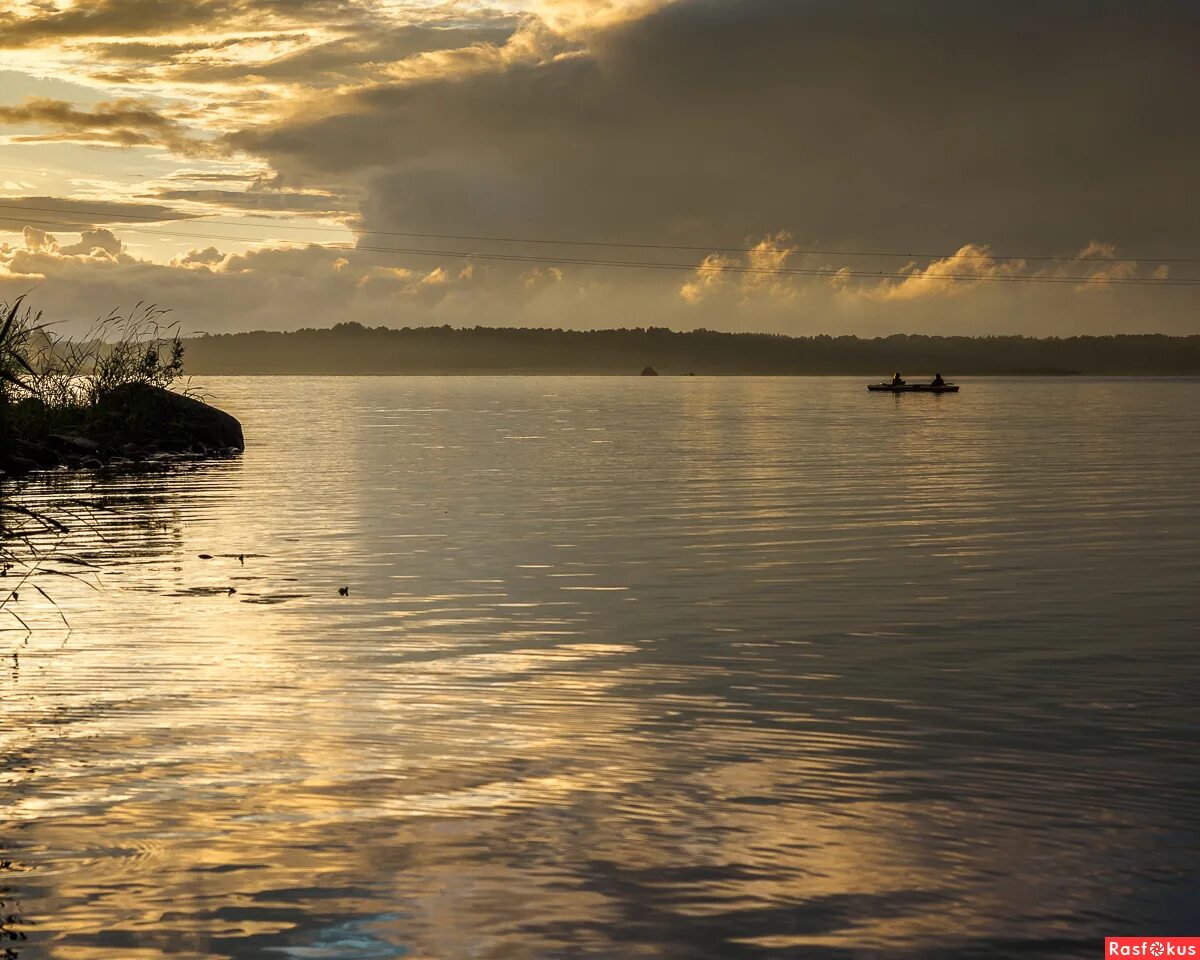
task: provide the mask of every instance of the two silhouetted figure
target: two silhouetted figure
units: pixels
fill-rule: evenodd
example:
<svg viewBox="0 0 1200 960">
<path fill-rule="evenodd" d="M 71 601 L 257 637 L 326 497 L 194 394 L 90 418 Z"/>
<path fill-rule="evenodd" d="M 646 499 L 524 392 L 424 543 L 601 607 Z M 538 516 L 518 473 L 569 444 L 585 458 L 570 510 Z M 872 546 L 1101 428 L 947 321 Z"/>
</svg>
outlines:
<svg viewBox="0 0 1200 960">
<path fill-rule="evenodd" d="M 906 381 L 902 378 L 901 374 L 898 370 L 893 376 L 892 385 L 897 387 L 906 385 Z M 937 372 L 930 385 L 935 387 L 944 386 L 945 382 L 941 373 Z"/>
</svg>

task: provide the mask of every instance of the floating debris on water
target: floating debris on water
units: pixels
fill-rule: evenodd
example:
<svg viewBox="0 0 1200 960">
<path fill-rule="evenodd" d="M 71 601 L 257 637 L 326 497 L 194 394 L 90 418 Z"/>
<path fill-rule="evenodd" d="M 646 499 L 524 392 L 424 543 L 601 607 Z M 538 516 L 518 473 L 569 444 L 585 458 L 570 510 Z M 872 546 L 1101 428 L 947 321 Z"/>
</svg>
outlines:
<svg viewBox="0 0 1200 960">
<path fill-rule="evenodd" d="M 276 594 L 272 595 L 257 595 L 244 598 L 241 602 L 251 604 L 262 604 L 267 605 L 283 603 L 290 600 L 307 598 L 311 595 L 305 594 Z"/>
<path fill-rule="evenodd" d="M 235 588 L 228 585 L 222 586 L 200 586 L 184 588 L 166 595 L 176 597 L 226 596 L 234 595 L 237 592 Z"/>
</svg>

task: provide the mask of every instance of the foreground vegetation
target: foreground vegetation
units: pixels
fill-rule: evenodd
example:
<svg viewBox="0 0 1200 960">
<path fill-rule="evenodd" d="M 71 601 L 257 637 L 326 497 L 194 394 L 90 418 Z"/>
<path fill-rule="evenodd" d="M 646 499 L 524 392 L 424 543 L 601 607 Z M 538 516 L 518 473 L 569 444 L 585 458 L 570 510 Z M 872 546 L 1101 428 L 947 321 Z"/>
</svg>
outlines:
<svg viewBox="0 0 1200 960">
<path fill-rule="evenodd" d="M 163 309 L 139 304 L 127 315 L 113 313 L 98 322 L 86 336 L 76 341 L 57 336 L 52 326 L 19 298 L 11 304 L 0 304 L 0 480 L 7 473 L 22 473 L 32 467 L 83 465 L 104 452 L 93 436 L 118 435 L 122 429 L 111 401 L 121 390 L 169 387 L 182 373 L 183 345 L 174 329 L 162 327 Z M 13 501 L 0 483 L 0 611 L 5 621 L 29 628 L 18 612 L 21 593 L 35 594 L 54 604 L 37 580 L 49 558 L 61 558 L 63 542 L 73 525 L 90 523 L 89 508 L 69 500 L 59 500 L 53 509 L 34 510 Z"/>
<path fill-rule="evenodd" d="M 37 500 L 46 505 L 35 510 L 15 500 L 7 479 L 40 470 L 79 468 L 91 469 L 185 457 L 200 458 L 243 449 L 241 426 L 233 417 L 194 398 L 168 389 L 182 376 L 184 348 L 175 328 L 161 323 L 165 312 L 153 305 L 138 304 L 129 314 L 110 313 L 80 339 L 62 337 L 21 299 L 0 309 L 0 615 L 29 629 L 17 611 L 21 593 L 36 594 L 53 603 L 37 582 L 40 573 L 72 574 L 44 567 L 50 558 L 64 559 L 64 540 L 72 527 L 89 523 L 94 504 L 80 504 L 60 495 Z M 71 562 L 88 566 L 76 557 Z"/>
<path fill-rule="evenodd" d="M 156 306 L 139 304 L 128 314 L 112 313 L 81 338 L 58 337 L 50 326 L 19 301 L 6 309 L 0 334 L 0 470 L 12 474 L 63 466 L 96 468 L 108 463 L 140 461 L 167 454 L 204 456 L 243 448 L 241 429 L 236 420 L 190 396 L 169 390 L 183 373 L 184 346 L 176 329 L 160 322 L 165 312 Z"/>
<path fill-rule="evenodd" d="M 304 329 L 289 333 L 259 332 L 205 336 L 186 340 L 189 370 L 195 374 L 425 374 L 480 373 L 611 374 L 637 375 L 647 364 L 665 375 L 804 375 L 851 374 L 878 377 L 898 369 L 916 375 L 941 370 L 952 376 L 1003 374 L 1200 374 L 1200 336 L 1127 335 L 1059 338 L 895 336 L 867 339 L 850 336 L 793 337 L 761 334 L 736 334 L 705 330 L 678 332 L 655 327 L 586 331 L 484 327 L 367 328 L 357 323 L 342 323 L 327 329 Z"/>
<path fill-rule="evenodd" d="M 59 431 L 93 430 L 109 396 L 123 387 L 138 385 L 167 389 L 182 375 L 184 346 L 175 327 L 165 327 L 161 321 L 166 311 L 154 305 L 138 304 L 128 314 L 112 313 L 97 322 L 82 338 L 58 337 L 53 327 L 18 298 L 12 305 L 1 305 L 3 319 L 0 323 L 0 439 L 37 440 Z"/>
</svg>

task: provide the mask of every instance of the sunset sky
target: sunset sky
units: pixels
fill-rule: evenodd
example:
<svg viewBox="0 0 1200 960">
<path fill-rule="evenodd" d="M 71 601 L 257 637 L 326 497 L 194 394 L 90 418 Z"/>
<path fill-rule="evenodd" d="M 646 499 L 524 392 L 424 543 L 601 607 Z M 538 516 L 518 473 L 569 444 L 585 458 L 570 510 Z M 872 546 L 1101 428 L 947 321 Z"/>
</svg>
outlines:
<svg viewBox="0 0 1200 960">
<path fill-rule="evenodd" d="M 186 330 L 286 329 L 355 320 L 371 325 L 669 326 L 808 333 L 1200 333 L 1200 287 L 1099 282 L 1200 277 L 1200 257 L 1199 6 L 1191 2 L 873 3 L 851 0 L 531 0 L 435 3 L 351 0 L 8 0 L 0 15 L 0 300 L 27 293 L 54 318 L 80 322 L 145 298 L 169 307 Z M 674 270 L 554 261 L 597 260 L 678 265 Z"/>
</svg>

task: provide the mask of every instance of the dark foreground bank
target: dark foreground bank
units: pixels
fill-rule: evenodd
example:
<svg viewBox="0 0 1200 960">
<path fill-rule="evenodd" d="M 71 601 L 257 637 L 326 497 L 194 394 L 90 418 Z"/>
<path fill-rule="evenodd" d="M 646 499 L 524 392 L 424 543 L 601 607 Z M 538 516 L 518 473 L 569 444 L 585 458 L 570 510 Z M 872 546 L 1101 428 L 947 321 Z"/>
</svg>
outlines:
<svg viewBox="0 0 1200 960">
<path fill-rule="evenodd" d="M 161 323 L 166 310 L 142 301 L 127 312 L 114 311 L 95 323 L 88 335 L 76 340 L 60 337 L 55 326 L 22 296 L 9 303 L 0 303 L 0 475 L 23 475 L 39 469 L 96 468 L 111 463 L 144 461 L 169 456 L 218 456 L 245 449 L 241 426 L 235 418 L 191 396 L 169 389 L 183 375 L 184 346 L 175 327 Z"/>
<path fill-rule="evenodd" d="M 483 327 L 367 328 L 357 323 L 342 323 L 331 328 L 200 336 L 186 341 L 189 373 L 202 375 L 321 374 L 599 374 L 636 375 L 646 367 L 665 375 L 878 375 L 899 369 L 913 374 L 945 370 L 958 375 L 1200 375 L 1200 336 L 1130 335 L 1070 338 L 893 336 L 878 338 L 736 334 L 705 330 L 679 332 L 656 327 L 585 331 Z"/>
<path fill-rule="evenodd" d="M 13 406 L 4 433 L 0 433 L 0 474 L 21 475 L 40 469 L 93 469 L 112 464 L 134 463 L 181 456 L 208 457 L 226 456 L 245 450 L 241 423 L 231 415 L 198 399 L 155 386 L 130 382 L 102 395 L 95 404 L 80 409 L 70 420 L 43 416 L 42 401 L 30 397 Z"/>
</svg>

